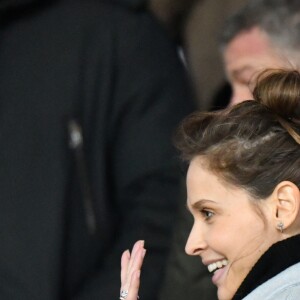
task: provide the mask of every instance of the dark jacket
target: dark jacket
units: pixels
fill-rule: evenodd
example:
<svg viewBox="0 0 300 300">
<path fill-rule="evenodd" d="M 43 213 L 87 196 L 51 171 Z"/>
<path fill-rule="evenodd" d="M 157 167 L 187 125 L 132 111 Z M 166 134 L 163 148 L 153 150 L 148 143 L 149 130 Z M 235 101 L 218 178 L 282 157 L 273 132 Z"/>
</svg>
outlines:
<svg viewBox="0 0 300 300">
<path fill-rule="evenodd" d="M 180 120 L 193 108 L 187 90 L 184 72 L 174 47 L 150 15 L 90 0 L 60 2 L 19 0 L 2 2 L 1 10 L 0 69 L 0 163 L 0 299 L 45 300 L 88 299 L 113 300 L 119 297 L 119 263 L 121 252 L 130 247 L 134 241 L 141 238 L 145 239 L 148 252 L 142 276 L 141 299 L 154 300 L 160 286 L 178 199 L 181 198 L 181 178 L 170 136 Z"/>
</svg>

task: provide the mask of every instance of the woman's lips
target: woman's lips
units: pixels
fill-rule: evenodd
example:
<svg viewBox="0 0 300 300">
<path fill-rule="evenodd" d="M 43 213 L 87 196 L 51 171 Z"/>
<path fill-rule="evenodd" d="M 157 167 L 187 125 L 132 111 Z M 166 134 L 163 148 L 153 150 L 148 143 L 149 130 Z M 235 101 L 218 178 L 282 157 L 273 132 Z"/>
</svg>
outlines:
<svg viewBox="0 0 300 300">
<path fill-rule="evenodd" d="M 215 271 L 213 276 L 212 279 L 213 284 L 218 285 L 218 284 L 223 276 L 224 276 L 227 270 L 227 266 L 223 266 L 225 267 L 218 269 Z"/>
</svg>

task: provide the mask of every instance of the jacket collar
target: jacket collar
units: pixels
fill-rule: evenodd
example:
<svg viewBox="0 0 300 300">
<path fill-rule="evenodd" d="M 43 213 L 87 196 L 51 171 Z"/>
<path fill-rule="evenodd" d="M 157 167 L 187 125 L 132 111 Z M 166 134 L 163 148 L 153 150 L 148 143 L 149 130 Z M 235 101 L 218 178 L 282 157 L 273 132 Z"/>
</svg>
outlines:
<svg viewBox="0 0 300 300">
<path fill-rule="evenodd" d="M 300 262 L 295 264 L 281 272 L 277 275 L 273 277 L 255 289 L 242 300 L 253 300 L 264 299 L 262 300 L 280 299 L 299 300 L 299 286 L 300 280 L 299 276 L 300 272 Z"/>
<path fill-rule="evenodd" d="M 299 249 L 300 241 L 300 234 L 274 244 L 264 253 L 249 273 L 239 288 L 232 300 L 238 300 L 242 299 L 256 288 L 268 280 L 296 263 L 300 262 L 300 253 Z"/>
</svg>

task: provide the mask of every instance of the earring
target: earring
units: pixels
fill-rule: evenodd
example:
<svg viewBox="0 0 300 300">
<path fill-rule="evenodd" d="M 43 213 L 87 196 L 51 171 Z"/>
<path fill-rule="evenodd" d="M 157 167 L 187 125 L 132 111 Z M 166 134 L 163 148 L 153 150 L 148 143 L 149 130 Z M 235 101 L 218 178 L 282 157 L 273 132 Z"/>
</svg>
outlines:
<svg viewBox="0 0 300 300">
<path fill-rule="evenodd" d="M 277 225 L 277 229 L 282 233 L 283 233 L 284 225 L 284 224 L 281 220 Z"/>
</svg>

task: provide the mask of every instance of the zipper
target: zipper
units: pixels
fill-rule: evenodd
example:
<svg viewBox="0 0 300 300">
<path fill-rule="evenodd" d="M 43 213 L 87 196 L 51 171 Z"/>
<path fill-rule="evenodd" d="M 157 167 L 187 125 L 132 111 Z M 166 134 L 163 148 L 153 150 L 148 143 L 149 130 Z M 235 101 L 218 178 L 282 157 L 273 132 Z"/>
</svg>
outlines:
<svg viewBox="0 0 300 300">
<path fill-rule="evenodd" d="M 83 199 L 83 203 L 85 214 L 86 223 L 89 234 L 94 235 L 96 231 L 96 215 L 93 200 L 90 182 L 88 177 L 87 166 L 83 146 L 83 138 L 82 129 L 79 123 L 76 120 L 72 119 L 68 123 L 69 146 L 74 154 L 74 156 L 79 183 L 82 194 Z"/>
</svg>

